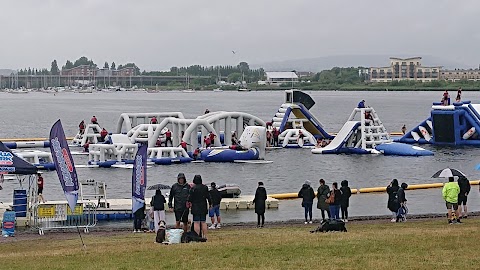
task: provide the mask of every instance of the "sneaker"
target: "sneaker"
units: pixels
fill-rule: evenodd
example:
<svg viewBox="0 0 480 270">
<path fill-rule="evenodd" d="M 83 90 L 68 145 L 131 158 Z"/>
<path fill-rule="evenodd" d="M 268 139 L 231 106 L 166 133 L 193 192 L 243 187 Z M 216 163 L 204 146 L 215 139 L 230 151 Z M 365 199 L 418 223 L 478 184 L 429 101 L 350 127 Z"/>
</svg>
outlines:
<svg viewBox="0 0 480 270">
<path fill-rule="evenodd" d="M 464 215 L 466 216 L 463 216 L 461 217 L 465 219 L 468 218 L 468 215 Z"/>
<path fill-rule="evenodd" d="M 458 220 L 457 218 L 456 223 L 462 223 L 459 218 Z"/>
<path fill-rule="evenodd" d="M 207 228 L 211 230 L 217 229 L 216 228 L 215 224 L 213 224 L 209 227 Z"/>
<path fill-rule="evenodd" d="M 309 222 L 309 224 L 312 224 L 313 223 L 311 219 Z"/>
<path fill-rule="evenodd" d="M 348 219 L 345 219 L 344 222 L 347 223 L 348 223 Z"/>
<path fill-rule="evenodd" d="M 391 221 L 392 223 L 396 222 L 396 218 L 392 218 Z"/>
<path fill-rule="evenodd" d="M 306 222 L 305 220 L 304 224 L 308 224 L 307 220 Z"/>
<path fill-rule="evenodd" d="M 220 223 L 216 224 L 216 229 L 220 229 L 221 227 Z"/>
<path fill-rule="evenodd" d="M 453 224 L 452 220 L 448 220 L 448 224 L 450 225 Z"/>
</svg>

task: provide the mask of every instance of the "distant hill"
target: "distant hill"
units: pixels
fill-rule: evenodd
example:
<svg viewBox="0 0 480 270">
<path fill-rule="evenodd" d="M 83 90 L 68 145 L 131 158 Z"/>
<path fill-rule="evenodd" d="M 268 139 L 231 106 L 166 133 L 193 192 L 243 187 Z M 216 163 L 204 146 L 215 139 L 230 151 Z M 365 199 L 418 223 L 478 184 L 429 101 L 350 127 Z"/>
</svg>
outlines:
<svg viewBox="0 0 480 270">
<path fill-rule="evenodd" d="M 340 55 L 336 56 L 331 56 L 302 59 L 288 60 L 275 62 L 271 62 L 255 64 L 251 64 L 251 67 L 256 68 L 262 67 L 267 71 L 290 71 L 294 70 L 299 71 L 307 71 L 318 72 L 336 67 L 356 67 L 361 66 L 366 67 L 385 66 L 389 66 L 389 57 L 412 57 L 412 55 L 407 56 L 403 55 Z M 422 56 L 422 65 L 427 66 L 442 66 L 447 69 L 462 68 L 476 68 L 465 64 L 433 56 Z"/>
<path fill-rule="evenodd" d="M 6 76 L 16 72 L 15 70 L 7 69 L 0 69 L 0 75 Z"/>
</svg>

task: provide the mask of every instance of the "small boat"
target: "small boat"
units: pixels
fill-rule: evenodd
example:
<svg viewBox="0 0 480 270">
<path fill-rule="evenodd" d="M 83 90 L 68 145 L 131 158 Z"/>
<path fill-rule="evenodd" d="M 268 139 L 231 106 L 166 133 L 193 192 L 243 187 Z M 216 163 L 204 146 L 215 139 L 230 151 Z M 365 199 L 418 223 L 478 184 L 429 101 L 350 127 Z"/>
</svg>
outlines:
<svg viewBox="0 0 480 270">
<path fill-rule="evenodd" d="M 237 90 L 240 92 L 249 92 L 252 90 L 247 88 L 242 87 Z"/>
<path fill-rule="evenodd" d="M 213 89 L 213 92 L 222 92 L 224 91 L 220 88 L 217 88 Z"/>
<path fill-rule="evenodd" d="M 241 192 L 240 187 L 236 184 L 222 184 L 224 185 L 219 185 L 217 188 L 220 193 L 222 198 L 236 198 L 240 196 Z"/>
<path fill-rule="evenodd" d="M 193 93 L 197 92 L 193 89 L 186 89 L 181 91 L 184 93 Z"/>
</svg>

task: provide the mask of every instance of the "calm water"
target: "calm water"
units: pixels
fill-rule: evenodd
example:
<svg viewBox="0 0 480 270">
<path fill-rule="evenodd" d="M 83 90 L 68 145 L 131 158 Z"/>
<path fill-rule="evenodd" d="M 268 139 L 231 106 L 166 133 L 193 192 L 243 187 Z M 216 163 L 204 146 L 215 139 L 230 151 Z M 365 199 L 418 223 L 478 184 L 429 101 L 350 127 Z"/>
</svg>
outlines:
<svg viewBox="0 0 480 270">
<path fill-rule="evenodd" d="M 148 183 L 173 183 L 178 172 L 184 172 L 190 180 L 194 174 L 201 174 L 205 182 L 238 183 L 244 194 L 253 194 L 258 181 L 264 181 L 269 193 L 297 192 L 305 180 L 311 180 L 316 188 L 320 177 L 330 182 L 348 179 L 352 188 L 386 186 L 393 177 L 408 183 L 427 183 L 440 181 L 429 177 L 435 172 L 447 166 L 460 169 L 469 175 L 470 179 L 480 178 L 475 166 L 480 160 L 480 148 L 470 147 L 457 148 L 424 146 L 436 153 L 431 157 L 391 157 L 367 155 L 312 155 L 308 149 L 284 149 L 267 151 L 267 159 L 274 161 L 271 165 L 199 163 L 152 167 L 148 172 Z M 23 95 L 0 93 L 1 116 L 0 121 L 0 138 L 13 137 L 47 137 L 51 126 L 57 119 L 61 119 L 68 137 L 76 134 L 78 123 L 83 119 L 88 120 L 95 114 L 100 124 L 110 130 L 114 130 L 120 114 L 124 112 L 153 112 L 182 111 L 187 118 L 202 114 L 207 107 L 210 111 L 223 110 L 247 112 L 269 121 L 284 100 L 284 92 L 251 92 L 247 93 L 231 92 L 201 92 L 191 93 L 171 92 L 154 94 L 148 93 L 123 93 L 63 94 L 32 93 Z M 368 106 L 373 106 L 389 132 L 399 131 L 404 123 L 409 130 L 429 116 L 431 103 L 440 99 L 442 92 L 332 92 L 308 92 L 317 103 L 310 111 L 324 124 L 327 131 L 335 132 L 340 129 L 360 99 L 365 99 Z M 78 169 L 80 179 L 94 178 L 108 183 L 109 198 L 129 198 L 131 171 L 126 169 Z M 439 189 L 407 192 L 411 213 L 423 213 L 442 212 L 444 208 Z M 387 214 L 385 193 L 352 196 L 352 215 L 376 215 Z M 301 218 L 303 211 L 298 200 L 281 202 L 280 210 L 267 211 L 267 218 L 278 219 Z M 55 172 L 45 173 L 45 194 L 48 199 L 62 199 L 63 195 Z M 255 215 L 250 211 L 231 211 L 225 215 L 227 221 L 252 221 Z M 17 185 L 9 181 L 0 192 L 0 201 L 12 201 L 12 190 Z M 469 200 L 471 210 L 480 210 L 475 186 Z M 480 103 L 480 94 L 476 92 L 464 92 L 465 98 Z M 87 156 L 75 156 L 75 164 L 86 164 Z"/>
</svg>

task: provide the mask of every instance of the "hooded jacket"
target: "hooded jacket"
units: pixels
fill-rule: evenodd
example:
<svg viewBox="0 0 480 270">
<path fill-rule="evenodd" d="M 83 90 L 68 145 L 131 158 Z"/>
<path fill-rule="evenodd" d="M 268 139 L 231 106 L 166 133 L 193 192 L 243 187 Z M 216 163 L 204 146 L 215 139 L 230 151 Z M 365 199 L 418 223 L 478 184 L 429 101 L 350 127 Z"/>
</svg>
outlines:
<svg viewBox="0 0 480 270">
<path fill-rule="evenodd" d="M 317 191 L 317 196 L 318 200 L 317 205 L 317 209 L 322 209 L 320 210 L 328 211 L 329 209 L 329 205 L 324 201 L 327 199 L 330 192 L 330 189 L 328 185 L 320 185 Z"/>
<path fill-rule="evenodd" d="M 220 205 L 222 198 L 220 193 L 216 187 L 212 188 L 211 189 L 209 192 L 212 201 L 212 205 L 215 206 Z"/>
<path fill-rule="evenodd" d="M 340 190 L 342 194 L 340 201 L 340 205 L 344 207 L 349 207 L 349 200 L 351 196 L 351 190 L 349 186 L 348 185 L 348 181 L 346 180 L 342 180 Z"/>
<path fill-rule="evenodd" d="M 212 203 L 208 189 L 208 187 L 202 183 L 201 177 L 197 174 L 194 178 L 193 183 L 195 184 L 193 188 L 190 189 L 190 195 L 188 200 L 192 205 L 191 211 L 193 215 L 207 215 L 208 211 L 208 206 L 212 205 Z M 208 201 L 208 205 L 207 204 Z"/>
<path fill-rule="evenodd" d="M 187 183 L 181 184 L 177 181 L 171 188 L 169 196 L 169 200 L 168 204 L 171 209 L 172 207 L 172 200 L 174 200 L 174 205 L 173 207 L 175 211 L 183 211 L 187 209 L 186 204 L 188 199 L 190 188 L 190 187 Z"/>
<path fill-rule="evenodd" d="M 266 190 L 263 186 L 259 186 L 256 191 L 255 196 L 253 202 L 255 206 L 255 213 L 259 214 L 263 214 L 265 213 L 266 205 L 267 194 Z"/>
<path fill-rule="evenodd" d="M 399 187 L 398 182 L 395 178 L 390 185 L 386 189 L 388 196 L 388 200 L 387 207 L 390 211 L 395 212 L 397 212 L 400 207 L 400 203 L 398 199 L 398 193 Z"/>
<path fill-rule="evenodd" d="M 458 183 L 460 190 L 460 195 L 464 195 L 469 193 L 471 189 L 471 186 L 469 180 L 465 177 L 459 177 L 458 182 Z"/>
<path fill-rule="evenodd" d="M 449 182 L 445 184 L 442 191 L 442 194 L 443 198 L 446 202 L 453 203 L 458 203 L 458 195 L 460 192 L 460 188 L 457 182 Z"/>
<path fill-rule="evenodd" d="M 302 202 L 305 203 L 313 203 L 315 196 L 313 188 L 309 185 L 304 183 L 301 189 L 298 194 L 298 197 L 303 199 Z"/>
<path fill-rule="evenodd" d="M 154 211 L 161 211 L 165 210 L 165 205 L 164 205 L 166 201 L 164 196 L 162 195 L 161 190 L 156 190 L 156 194 L 153 196 L 150 204 L 154 209 Z"/>
</svg>

